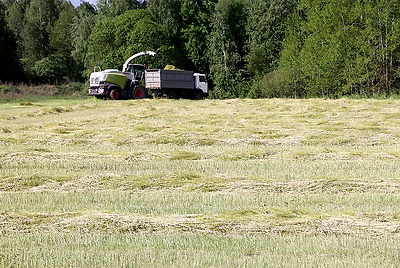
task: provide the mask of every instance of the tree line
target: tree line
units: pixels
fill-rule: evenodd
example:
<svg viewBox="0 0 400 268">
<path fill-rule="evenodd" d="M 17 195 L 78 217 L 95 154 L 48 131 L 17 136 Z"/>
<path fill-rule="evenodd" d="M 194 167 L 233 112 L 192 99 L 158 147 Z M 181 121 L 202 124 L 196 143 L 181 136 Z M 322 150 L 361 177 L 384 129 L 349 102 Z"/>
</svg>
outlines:
<svg viewBox="0 0 400 268">
<path fill-rule="evenodd" d="M 59 83 L 71 81 L 86 81 L 94 66 L 119 69 L 127 58 L 135 53 L 146 50 L 154 50 L 158 56 L 142 58 L 151 68 L 161 68 L 169 63 L 183 69 L 207 73 L 213 85 L 212 96 L 216 98 L 251 97 L 255 98 L 272 97 L 312 97 L 323 96 L 336 97 L 355 94 L 370 96 L 376 94 L 400 94 L 400 8 L 396 0 L 146 0 L 98 0 L 95 6 L 83 0 L 77 8 L 65 0 L 0 0 L 0 81 L 8 82 Z"/>
</svg>

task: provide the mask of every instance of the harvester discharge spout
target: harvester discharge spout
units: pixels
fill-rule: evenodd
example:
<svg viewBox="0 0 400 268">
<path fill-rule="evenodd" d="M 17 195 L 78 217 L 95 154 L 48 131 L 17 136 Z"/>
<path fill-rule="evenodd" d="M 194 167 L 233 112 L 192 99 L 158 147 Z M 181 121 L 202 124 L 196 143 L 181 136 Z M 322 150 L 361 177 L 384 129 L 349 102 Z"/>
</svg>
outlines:
<svg viewBox="0 0 400 268">
<path fill-rule="evenodd" d="M 129 58 L 127 60 L 124 64 L 122 70 L 122 72 L 127 72 L 129 63 L 135 58 L 140 56 L 145 55 L 155 56 L 156 54 L 155 52 L 151 51 L 144 51 L 146 52 L 142 52 L 135 54 Z"/>
</svg>

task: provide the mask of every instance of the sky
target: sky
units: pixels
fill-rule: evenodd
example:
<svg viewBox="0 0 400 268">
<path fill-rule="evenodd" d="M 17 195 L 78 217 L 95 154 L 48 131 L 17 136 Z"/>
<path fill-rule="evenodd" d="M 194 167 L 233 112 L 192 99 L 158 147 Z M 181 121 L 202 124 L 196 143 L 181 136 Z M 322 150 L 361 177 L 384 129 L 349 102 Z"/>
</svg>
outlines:
<svg viewBox="0 0 400 268">
<path fill-rule="evenodd" d="M 75 7 L 79 6 L 81 2 L 81 0 L 69 0 Z M 96 0 L 86 0 L 86 2 L 88 2 L 94 5 L 96 2 Z"/>
<path fill-rule="evenodd" d="M 84 1 L 82 0 L 68 0 L 76 7 L 80 5 L 81 1 Z M 97 0 L 85 0 L 85 1 L 90 3 L 94 5 L 96 4 Z M 139 0 L 139 2 L 142 2 L 142 0 Z"/>
</svg>

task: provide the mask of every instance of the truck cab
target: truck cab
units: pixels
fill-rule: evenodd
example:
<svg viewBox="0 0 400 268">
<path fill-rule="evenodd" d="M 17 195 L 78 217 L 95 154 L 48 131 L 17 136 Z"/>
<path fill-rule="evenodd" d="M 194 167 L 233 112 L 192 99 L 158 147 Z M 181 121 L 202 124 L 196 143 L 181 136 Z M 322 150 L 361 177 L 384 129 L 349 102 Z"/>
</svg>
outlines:
<svg viewBox="0 0 400 268">
<path fill-rule="evenodd" d="M 208 94 L 208 83 L 206 79 L 206 74 L 194 73 L 195 83 L 195 88 L 201 90 L 205 96 L 206 95 Z"/>
</svg>

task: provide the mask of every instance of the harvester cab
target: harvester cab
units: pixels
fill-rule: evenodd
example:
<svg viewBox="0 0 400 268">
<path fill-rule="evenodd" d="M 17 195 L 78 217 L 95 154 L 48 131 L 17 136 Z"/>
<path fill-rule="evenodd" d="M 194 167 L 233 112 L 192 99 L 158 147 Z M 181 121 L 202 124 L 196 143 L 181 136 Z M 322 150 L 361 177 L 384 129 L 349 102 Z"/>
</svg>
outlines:
<svg viewBox="0 0 400 268">
<path fill-rule="evenodd" d="M 133 75 L 133 80 L 140 81 L 144 79 L 144 74 L 146 67 L 145 65 L 141 64 L 129 64 L 126 72 Z"/>
</svg>

